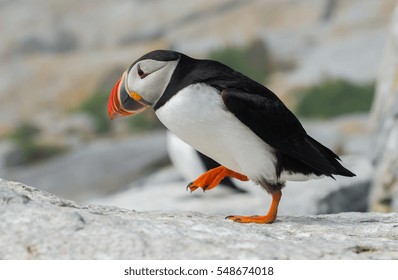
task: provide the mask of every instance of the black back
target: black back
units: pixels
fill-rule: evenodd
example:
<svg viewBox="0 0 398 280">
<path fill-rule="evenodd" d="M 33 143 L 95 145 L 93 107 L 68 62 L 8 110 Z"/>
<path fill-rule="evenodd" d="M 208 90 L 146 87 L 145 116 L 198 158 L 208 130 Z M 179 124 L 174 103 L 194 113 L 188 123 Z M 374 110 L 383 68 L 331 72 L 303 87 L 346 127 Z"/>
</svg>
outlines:
<svg viewBox="0 0 398 280">
<path fill-rule="evenodd" d="M 155 111 L 162 106 L 175 94 L 182 89 L 192 84 L 199 83 L 205 83 L 215 88 L 219 91 L 227 109 L 264 141 L 274 149 L 277 160 L 276 169 L 278 178 L 283 171 L 297 173 L 323 175 L 333 177 L 333 175 L 356 176 L 352 172 L 343 167 L 338 161 L 339 157 L 329 149 L 318 142 L 308 135 L 299 121 L 295 116 L 271 90 L 223 64 L 212 60 L 196 60 L 178 52 L 166 51 L 155 51 L 142 57 L 163 60 L 170 60 L 179 59 L 179 62 L 165 91 L 154 107 Z"/>
</svg>

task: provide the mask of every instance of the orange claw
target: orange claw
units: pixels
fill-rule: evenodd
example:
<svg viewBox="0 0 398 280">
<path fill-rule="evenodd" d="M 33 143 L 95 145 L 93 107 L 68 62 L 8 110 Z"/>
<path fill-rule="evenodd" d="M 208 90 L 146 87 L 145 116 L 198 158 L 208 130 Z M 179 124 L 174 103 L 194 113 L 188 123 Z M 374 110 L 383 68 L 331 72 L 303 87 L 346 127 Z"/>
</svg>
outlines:
<svg viewBox="0 0 398 280">
<path fill-rule="evenodd" d="M 282 195 L 282 191 L 277 191 L 273 193 L 272 194 L 272 202 L 269 210 L 266 216 L 229 216 L 225 218 L 231 220 L 240 223 L 253 223 L 266 224 L 273 223 L 275 220 L 277 216 L 277 212 L 279 203 Z"/>
<path fill-rule="evenodd" d="M 220 181 L 226 177 L 233 177 L 242 181 L 247 181 L 248 177 L 246 176 L 231 170 L 223 166 L 219 166 L 208 171 L 200 176 L 194 181 L 188 184 L 187 187 L 191 192 L 195 191 L 198 187 L 203 189 L 203 191 L 209 190 L 217 186 L 220 182 Z"/>
</svg>

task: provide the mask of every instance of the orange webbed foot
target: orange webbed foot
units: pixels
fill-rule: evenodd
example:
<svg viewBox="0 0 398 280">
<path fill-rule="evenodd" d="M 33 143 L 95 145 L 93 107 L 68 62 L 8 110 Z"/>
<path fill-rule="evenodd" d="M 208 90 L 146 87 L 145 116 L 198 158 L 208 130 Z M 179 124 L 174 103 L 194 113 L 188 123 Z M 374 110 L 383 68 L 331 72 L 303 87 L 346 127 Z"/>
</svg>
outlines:
<svg viewBox="0 0 398 280">
<path fill-rule="evenodd" d="M 187 187 L 187 191 L 188 189 L 192 192 L 199 188 L 202 188 L 204 192 L 205 191 L 209 190 L 215 187 L 226 177 L 233 177 L 238 179 L 242 181 L 247 181 L 248 177 L 246 176 L 231 170 L 223 166 L 219 166 L 208 171 L 200 176 L 194 181 L 188 184 Z"/>
<path fill-rule="evenodd" d="M 268 224 L 272 223 L 276 220 L 278 207 L 282 195 L 282 191 L 277 191 L 273 193 L 272 194 L 272 202 L 269 210 L 266 216 L 228 216 L 225 218 L 234 221 L 232 222 L 245 223 L 251 223 Z"/>
<path fill-rule="evenodd" d="M 245 223 L 254 223 L 265 224 L 269 224 L 274 222 L 276 218 L 276 215 L 267 215 L 263 216 L 229 216 L 225 218 L 234 221 L 232 222 Z"/>
</svg>

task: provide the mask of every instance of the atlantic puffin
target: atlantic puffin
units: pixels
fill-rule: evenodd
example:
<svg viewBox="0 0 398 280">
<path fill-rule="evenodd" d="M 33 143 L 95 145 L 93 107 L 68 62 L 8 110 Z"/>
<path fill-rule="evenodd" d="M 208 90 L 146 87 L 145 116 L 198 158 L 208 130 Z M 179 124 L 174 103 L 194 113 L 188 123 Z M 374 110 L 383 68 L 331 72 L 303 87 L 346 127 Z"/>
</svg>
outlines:
<svg viewBox="0 0 398 280">
<path fill-rule="evenodd" d="M 263 216 L 241 216 L 233 215 L 225 218 L 240 223 L 273 223 L 277 216 L 278 207 L 286 181 L 300 181 L 327 176 L 332 178 L 336 175 L 352 177 L 356 175 L 340 164 L 340 158 L 332 151 L 308 135 L 298 119 L 270 89 L 227 66 L 219 62 L 205 59 L 196 59 L 179 52 L 168 50 L 155 50 L 144 55 L 132 63 L 112 89 L 108 103 L 108 112 L 111 119 L 139 113 L 149 107 L 153 108 L 157 117 L 172 133 L 197 150 L 218 162 L 221 165 L 208 171 L 186 186 L 192 192 L 199 188 L 206 192 L 217 186 L 224 177 L 232 177 L 242 181 L 250 180 L 264 189 L 272 196 L 272 202 L 267 214 Z"/>
</svg>

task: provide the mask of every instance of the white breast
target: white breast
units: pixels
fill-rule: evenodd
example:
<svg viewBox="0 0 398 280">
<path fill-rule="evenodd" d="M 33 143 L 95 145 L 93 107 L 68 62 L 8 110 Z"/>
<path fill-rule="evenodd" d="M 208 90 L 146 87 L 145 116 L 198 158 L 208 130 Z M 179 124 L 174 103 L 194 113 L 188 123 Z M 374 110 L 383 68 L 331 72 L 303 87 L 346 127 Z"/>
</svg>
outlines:
<svg viewBox="0 0 398 280">
<path fill-rule="evenodd" d="M 161 122 L 171 131 L 185 142 L 197 150 L 207 155 L 226 167 L 247 176 L 255 182 L 264 179 L 270 182 L 276 182 L 276 178 L 275 165 L 276 159 L 272 148 L 263 141 L 226 109 L 219 92 L 215 89 L 205 84 L 194 84 L 183 89 L 172 97 L 169 101 L 157 110 L 156 114 Z"/>
</svg>

